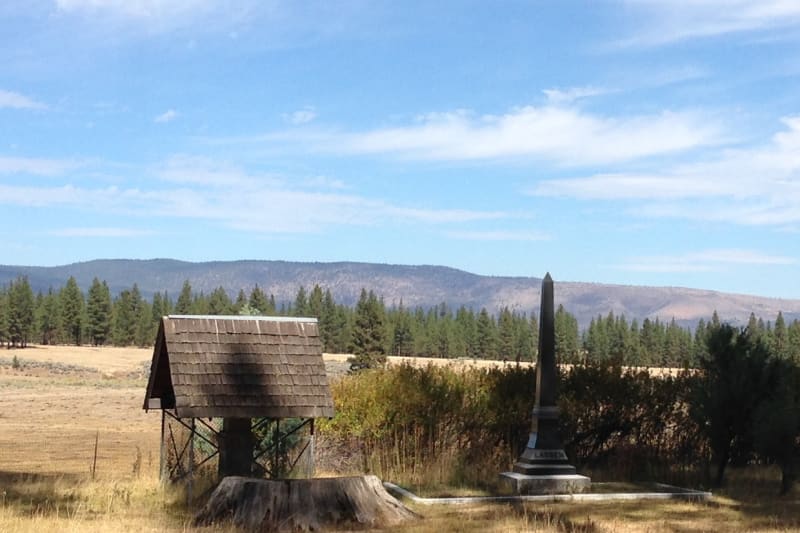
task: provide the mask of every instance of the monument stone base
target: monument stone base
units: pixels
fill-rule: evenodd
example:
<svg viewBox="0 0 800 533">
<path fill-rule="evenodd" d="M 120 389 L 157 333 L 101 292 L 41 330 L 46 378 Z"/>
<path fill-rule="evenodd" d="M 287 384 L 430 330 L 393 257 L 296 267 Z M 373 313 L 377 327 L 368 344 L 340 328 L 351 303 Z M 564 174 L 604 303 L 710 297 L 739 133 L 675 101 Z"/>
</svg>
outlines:
<svg viewBox="0 0 800 533">
<path fill-rule="evenodd" d="M 501 492 L 509 494 L 523 495 L 568 494 L 585 492 L 590 489 L 591 481 L 589 477 L 577 474 L 528 475 L 515 472 L 505 472 L 500 474 Z"/>
</svg>

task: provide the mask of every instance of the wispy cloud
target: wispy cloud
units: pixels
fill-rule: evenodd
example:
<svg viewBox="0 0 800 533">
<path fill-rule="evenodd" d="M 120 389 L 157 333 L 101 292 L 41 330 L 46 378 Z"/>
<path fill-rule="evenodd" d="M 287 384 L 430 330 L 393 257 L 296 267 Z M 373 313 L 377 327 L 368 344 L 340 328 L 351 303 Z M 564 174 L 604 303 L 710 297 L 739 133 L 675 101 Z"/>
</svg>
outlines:
<svg viewBox="0 0 800 533">
<path fill-rule="evenodd" d="M 46 176 L 54 176 L 63 174 L 72 169 L 79 167 L 81 163 L 73 160 L 9 157 L 0 156 L 0 174 L 26 174 Z"/>
<path fill-rule="evenodd" d="M 159 123 L 164 123 L 171 122 L 179 116 L 179 113 L 173 109 L 170 109 L 159 115 L 154 118 L 154 122 Z"/>
<path fill-rule="evenodd" d="M 94 187 L 69 185 L 46 187 L 0 184 L 0 205 L 19 205 L 29 207 L 62 207 L 138 216 L 209 220 L 232 228 L 265 234 L 322 232 L 333 226 L 370 226 L 392 224 L 454 224 L 516 217 L 501 211 L 423 208 L 398 204 L 355 194 L 345 194 L 331 187 L 310 189 L 301 179 L 296 186 L 289 180 L 246 172 L 232 164 L 203 157 L 177 155 L 155 168 L 154 173 L 160 180 L 157 184 L 142 188 Z"/>
<path fill-rule="evenodd" d="M 282 182 L 278 177 L 270 175 L 254 175 L 235 165 L 226 161 L 219 161 L 208 157 L 183 154 L 177 154 L 170 157 L 162 164 L 155 169 L 155 174 L 163 180 L 179 184 L 224 187 L 254 187 L 260 184 L 274 186 L 278 185 Z"/>
<path fill-rule="evenodd" d="M 785 129 L 777 133 L 767 143 L 749 148 L 722 151 L 712 160 L 674 166 L 657 172 L 600 174 L 579 178 L 544 180 L 528 191 L 533 195 L 567 197 L 589 200 L 637 201 L 631 212 L 648 217 L 672 217 L 755 225 L 779 225 L 800 223 L 800 125 L 800 117 L 787 117 L 782 120 Z"/>
<path fill-rule="evenodd" d="M 567 106 L 548 105 L 541 107 L 527 106 L 514 109 L 503 115 L 478 115 L 466 110 L 444 113 L 434 113 L 419 117 L 415 124 L 349 134 L 341 132 L 324 136 L 317 131 L 310 140 L 321 150 L 361 154 L 393 154 L 404 158 L 434 160 L 477 160 L 526 157 L 551 161 L 560 165 L 579 165 L 617 163 L 713 145 L 722 141 L 722 125 L 716 119 L 693 112 L 662 112 L 657 114 L 616 117 L 592 114 Z"/>
<path fill-rule="evenodd" d="M 289 113 L 283 115 L 283 119 L 290 124 L 295 125 L 300 125 L 312 122 L 317 116 L 316 111 L 311 107 L 307 107 L 302 109 Z"/>
<path fill-rule="evenodd" d="M 795 265 L 798 261 L 794 258 L 785 256 L 765 254 L 754 250 L 738 249 L 712 249 L 678 255 L 646 256 L 631 258 L 626 262 L 615 267 L 621 270 L 639 272 L 662 273 L 693 272 L 712 272 L 719 271 L 729 265 L 754 265 L 758 266 L 781 265 Z"/>
<path fill-rule="evenodd" d="M 22 94 L 0 89 L 0 109 L 4 108 L 21 109 L 27 109 L 40 110 L 47 109 L 47 105 L 43 103 Z"/>
<path fill-rule="evenodd" d="M 555 104 L 561 104 L 570 103 L 576 100 L 608 93 L 609 90 L 588 86 L 586 87 L 573 87 L 566 89 L 547 89 L 542 91 L 547 98 L 548 102 Z"/>
<path fill-rule="evenodd" d="M 50 235 L 62 237 L 125 238 L 147 236 L 155 234 L 155 232 L 148 230 L 134 229 L 130 228 L 108 227 L 75 227 L 71 228 L 66 228 L 56 229 L 48 232 Z"/>
<path fill-rule="evenodd" d="M 538 231 L 524 230 L 520 231 L 514 230 L 496 230 L 494 231 L 448 231 L 444 234 L 451 238 L 464 240 L 483 241 L 512 241 L 531 242 L 548 240 L 551 238 L 548 234 Z"/>
<path fill-rule="evenodd" d="M 761 0 L 754 2 L 750 0 L 694 0 L 690 1 L 678 0 L 628 0 L 624 2 L 640 12 L 640 17 L 637 21 L 641 31 L 616 43 L 622 46 L 658 46 L 692 39 L 714 37 L 728 34 L 759 31 L 796 26 L 800 23 L 800 3 L 790 0 Z"/>
</svg>

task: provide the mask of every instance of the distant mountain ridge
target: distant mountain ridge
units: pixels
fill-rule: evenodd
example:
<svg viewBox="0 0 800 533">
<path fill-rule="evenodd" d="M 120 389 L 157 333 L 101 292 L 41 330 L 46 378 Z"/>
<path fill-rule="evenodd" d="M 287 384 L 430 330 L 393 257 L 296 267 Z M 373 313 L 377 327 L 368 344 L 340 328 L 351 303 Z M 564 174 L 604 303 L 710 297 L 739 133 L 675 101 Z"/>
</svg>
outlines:
<svg viewBox="0 0 800 533">
<path fill-rule="evenodd" d="M 208 294 L 221 285 L 234 298 L 241 288 L 248 293 L 256 283 L 268 294 L 273 294 L 278 302 L 292 302 L 300 285 L 310 289 L 316 284 L 331 291 L 337 302 L 353 306 L 363 287 L 383 297 L 387 306 L 400 305 L 428 308 L 444 302 L 454 310 L 463 305 L 478 310 L 484 307 L 494 314 L 504 306 L 520 311 L 538 313 L 540 278 L 524 277 L 483 276 L 448 267 L 423 265 L 395 265 L 353 262 L 334 262 L 330 263 L 250 260 L 194 263 L 168 259 L 136 260 L 115 259 L 89 261 L 54 267 L 16 266 L 0 265 L 0 284 L 4 285 L 21 275 L 27 275 L 34 291 L 47 291 L 48 287 L 61 288 L 72 275 L 85 292 L 95 276 L 107 282 L 113 295 L 137 283 L 143 295 L 149 297 L 156 292 L 167 291 L 175 300 L 185 279 L 189 280 L 194 291 Z M 647 317 L 668 321 L 675 318 L 680 324 L 694 326 L 700 318 L 708 319 L 715 309 L 722 320 L 738 324 L 745 324 L 751 312 L 767 321 L 773 320 L 780 310 L 787 320 L 800 319 L 800 300 L 770 298 L 687 288 L 631 286 L 559 281 L 554 272 L 556 279 L 556 301 L 577 317 L 582 327 L 587 326 L 592 317 L 612 313 L 641 321 Z"/>
</svg>

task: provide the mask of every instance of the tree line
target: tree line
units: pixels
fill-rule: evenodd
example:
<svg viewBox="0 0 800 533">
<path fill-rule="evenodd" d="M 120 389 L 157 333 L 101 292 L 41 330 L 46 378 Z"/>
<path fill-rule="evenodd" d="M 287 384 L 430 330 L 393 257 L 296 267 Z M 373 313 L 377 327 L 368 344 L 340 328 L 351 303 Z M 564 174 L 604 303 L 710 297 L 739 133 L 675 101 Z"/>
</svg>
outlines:
<svg viewBox="0 0 800 533">
<path fill-rule="evenodd" d="M 372 291 L 362 290 L 355 307 L 337 303 L 329 290 L 316 285 L 310 290 L 300 286 L 293 301 L 276 304 L 275 298 L 256 285 L 247 293 L 241 289 L 233 300 L 222 286 L 207 294 L 195 292 L 187 279 L 175 301 L 167 292 L 156 292 L 148 301 L 135 284 L 113 297 L 106 282 L 95 278 L 85 295 L 73 276 L 60 288 L 34 294 L 26 277 L 20 277 L 0 289 L 0 341 L 10 347 L 34 344 L 80 344 L 148 347 L 153 344 L 160 317 L 170 314 L 294 316 L 318 318 L 322 346 L 326 352 L 354 354 L 354 368 L 368 367 L 381 362 L 387 355 L 450 358 L 502 359 L 514 362 L 535 360 L 538 343 L 538 318 L 535 312 L 526 313 L 504 307 L 491 314 L 486 308 L 476 311 L 463 305 L 455 310 L 443 303 L 427 309 L 421 307 L 409 308 L 402 304 L 389 306 Z M 706 352 L 707 336 L 721 324 L 716 313 L 707 321 L 701 319 L 693 330 L 679 325 L 674 319 L 668 322 L 646 318 L 640 323 L 612 313 L 594 318 L 585 330 L 580 332 L 577 319 L 560 305 L 555 316 L 557 356 L 564 363 L 605 362 L 633 366 L 663 366 L 696 367 Z M 785 358 L 800 358 L 800 322 L 787 323 L 780 312 L 772 323 L 751 315 L 747 328 Z"/>
</svg>

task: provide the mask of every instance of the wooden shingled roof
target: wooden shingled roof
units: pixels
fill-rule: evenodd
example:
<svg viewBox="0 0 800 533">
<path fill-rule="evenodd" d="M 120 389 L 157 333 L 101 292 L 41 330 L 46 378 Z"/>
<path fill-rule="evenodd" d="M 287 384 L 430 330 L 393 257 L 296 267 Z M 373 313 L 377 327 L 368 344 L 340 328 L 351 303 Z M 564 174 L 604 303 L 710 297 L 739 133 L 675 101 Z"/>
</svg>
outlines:
<svg viewBox="0 0 800 533">
<path fill-rule="evenodd" d="M 145 409 L 174 409 L 177 417 L 268 418 L 287 418 L 291 417 L 314 418 L 333 416 L 333 405 L 324 364 L 316 319 L 297 319 L 280 317 L 198 316 L 168 316 L 162 318 L 156 340 L 144 405 Z"/>
</svg>

